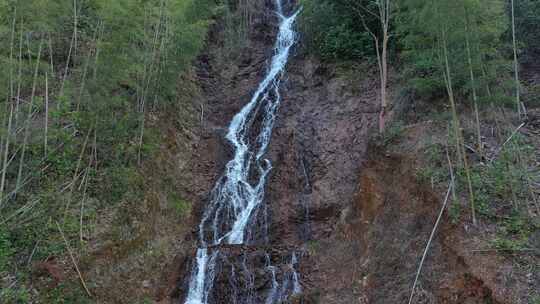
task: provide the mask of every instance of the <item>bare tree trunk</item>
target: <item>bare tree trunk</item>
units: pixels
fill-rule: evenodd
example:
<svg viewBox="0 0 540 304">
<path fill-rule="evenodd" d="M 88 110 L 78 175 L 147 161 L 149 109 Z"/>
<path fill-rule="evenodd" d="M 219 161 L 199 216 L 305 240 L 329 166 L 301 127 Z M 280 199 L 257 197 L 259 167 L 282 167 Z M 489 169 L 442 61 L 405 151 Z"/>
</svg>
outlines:
<svg viewBox="0 0 540 304">
<path fill-rule="evenodd" d="M 377 13 L 373 12 L 367 8 L 360 4 L 358 5 L 361 8 L 353 7 L 357 12 L 367 32 L 371 35 L 374 42 L 376 52 L 380 81 L 380 98 L 381 110 L 379 114 L 379 132 L 382 133 L 385 129 L 388 104 L 387 90 L 388 76 L 388 44 L 390 36 L 389 29 L 391 17 L 391 8 L 392 4 L 391 0 L 376 0 L 375 3 L 378 9 Z M 373 30 L 368 27 L 365 19 L 365 15 L 370 15 L 379 19 L 381 33 L 382 37 L 378 37 Z M 383 40 L 380 43 L 379 40 Z"/>
<path fill-rule="evenodd" d="M 11 33 L 10 45 L 9 68 L 9 93 L 6 94 L 6 98 L 5 113 L 11 113 L 5 117 L 3 114 L 1 126 L 3 128 L 7 119 L 7 128 L 5 136 L 5 144 L 3 144 L 4 140 L 0 135 L 0 155 L 4 155 L 4 151 L 5 152 L 9 153 L 9 146 L 11 130 L 11 126 L 13 109 L 12 99 L 14 98 L 14 81 L 13 64 L 14 44 L 15 36 L 16 16 L 17 12 L 15 8 L 12 24 Z M 2 201 L 4 184 L 5 180 L 5 176 L 4 172 L 6 171 L 7 163 L 3 167 L 2 180 L 0 183 L 0 202 Z"/>
<path fill-rule="evenodd" d="M 144 65 L 148 65 L 148 70 L 145 66 L 143 78 L 143 87 L 139 102 L 140 110 L 142 114 L 141 119 L 139 140 L 138 147 L 137 162 L 139 166 L 141 164 L 142 156 L 142 149 L 144 133 L 145 129 L 146 107 L 146 99 L 150 85 L 152 81 L 153 72 L 154 68 L 156 68 L 158 72 L 160 67 L 155 67 L 154 66 L 156 62 L 157 58 L 155 58 L 159 55 L 158 46 L 158 42 L 161 31 L 162 23 L 165 2 L 166 1 L 162 0 L 160 6 L 160 13 L 158 19 L 156 23 L 156 27 L 152 43 L 152 47 L 150 61 Z"/>
<path fill-rule="evenodd" d="M 28 110 L 27 119 L 25 125 L 25 131 L 19 166 L 16 183 L 16 190 L 14 194 L 16 195 L 18 190 L 21 186 L 23 166 L 24 166 L 25 154 L 29 136 L 30 134 L 30 125 L 33 114 L 33 107 L 38 75 L 39 70 L 39 66 L 41 58 L 41 55 L 43 40 L 41 40 L 39 47 L 38 55 L 36 60 L 36 64 L 34 74 L 34 78 L 33 82 L 29 108 Z"/>
<path fill-rule="evenodd" d="M 465 6 L 465 14 L 466 18 L 465 25 L 466 45 L 467 55 L 471 85 L 473 97 L 473 103 L 475 116 L 477 139 L 477 148 L 480 154 L 483 155 L 483 145 L 481 135 L 480 121 L 479 116 L 478 105 L 478 101 L 475 76 L 473 66 L 471 51 L 469 32 L 469 21 L 467 8 Z"/>
<path fill-rule="evenodd" d="M 388 103 L 387 96 L 388 66 L 387 59 L 388 61 L 388 54 L 389 28 L 389 24 L 391 16 L 390 5 L 391 7 L 391 0 L 379 0 L 378 3 L 379 7 L 383 38 L 381 60 L 381 66 L 379 67 L 381 71 L 381 110 L 379 120 L 379 132 L 382 133 L 385 129 L 387 110 Z"/>
<path fill-rule="evenodd" d="M 49 93 L 48 78 L 48 74 L 46 71 L 45 76 L 45 109 L 44 130 L 44 157 L 47 157 L 48 151 L 48 133 L 49 113 Z"/>
<path fill-rule="evenodd" d="M 72 55 L 74 52 L 74 48 L 76 48 L 77 38 L 77 29 L 78 25 L 77 12 L 77 0 L 73 0 L 73 10 L 74 16 L 73 33 L 67 58 L 61 85 L 60 90 L 60 96 L 62 96 L 64 92 L 65 83 L 66 81 L 72 56 L 75 57 Z"/>
<path fill-rule="evenodd" d="M 8 165 L 8 160 L 10 141 L 10 137 L 12 125 L 12 121 L 14 109 L 13 103 L 11 103 L 7 129 L 6 136 L 6 142 L 4 148 L 3 154 L 3 158 L 2 173 L 0 183 L 0 208 L 4 200 L 3 199 L 3 195 L 5 187 L 6 175 L 6 173 Z"/>
<path fill-rule="evenodd" d="M 79 93 L 77 97 L 76 110 L 78 113 L 80 110 L 81 100 L 84 92 L 86 79 L 87 72 L 90 60 L 91 55 L 89 53 L 88 55 L 85 64 L 84 68 L 83 69 L 83 73 L 81 83 L 79 90 Z"/>
<path fill-rule="evenodd" d="M 55 74 L 54 73 L 54 65 L 53 54 L 52 39 L 51 34 L 52 33 L 48 32 L 48 46 L 49 50 L 50 68 L 50 73 L 52 78 L 54 79 Z"/>
<path fill-rule="evenodd" d="M 13 18 L 11 33 L 10 46 L 10 53 L 9 62 L 10 66 L 9 70 L 10 88 L 10 98 L 14 98 L 14 85 L 13 64 L 14 46 L 15 32 L 16 20 L 17 12 L 15 7 L 14 17 Z"/>
<path fill-rule="evenodd" d="M 443 29 L 441 34 L 443 51 L 444 71 L 444 76 L 447 88 L 447 90 L 451 106 L 454 128 L 454 132 L 456 139 L 456 150 L 460 159 L 463 163 L 468 185 L 470 205 L 471 205 L 471 213 L 473 224 L 476 224 L 475 205 L 475 198 L 467 157 L 464 148 L 464 142 L 461 129 L 455 101 L 454 97 L 452 80 L 449 61 L 448 58 L 448 51 L 446 33 L 445 29 Z"/>
<path fill-rule="evenodd" d="M 96 42 L 96 51 L 94 63 L 93 78 L 94 82 L 97 79 L 98 67 L 100 51 L 100 45 L 103 34 L 104 28 L 103 22 L 100 21 L 98 25 L 99 35 L 98 33 L 98 38 Z"/>
<path fill-rule="evenodd" d="M 81 165 L 82 160 L 84 156 L 84 151 L 85 153 L 86 149 L 90 134 L 91 134 L 92 130 L 89 130 L 82 147 L 76 166 L 74 174 L 72 180 L 70 184 L 70 189 L 67 200 L 64 212 L 64 222 L 66 218 L 71 204 L 71 203 L 76 181 L 77 180 L 79 176 L 79 172 Z"/>
<path fill-rule="evenodd" d="M 516 35 L 515 22 L 515 11 L 514 0 L 511 0 L 511 10 L 512 32 L 513 49 L 514 63 L 514 74 L 515 86 L 516 102 L 518 114 L 520 116 L 527 114 L 522 112 L 522 104 L 520 98 L 520 90 L 519 71 L 517 51 Z"/>
<path fill-rule="evenodd" d="M 22 77 L 22 55 L 23 41 L 23 37 L 24 25 L 22 20 L 21 24 L 19 40 L 19 46 L 18 67 L 18 79 L 17 96 L 15 102 L 15 126 L 16 128 L 19 122 L 18 119 L 20 100 L 21 95 Z"/>
</svg>

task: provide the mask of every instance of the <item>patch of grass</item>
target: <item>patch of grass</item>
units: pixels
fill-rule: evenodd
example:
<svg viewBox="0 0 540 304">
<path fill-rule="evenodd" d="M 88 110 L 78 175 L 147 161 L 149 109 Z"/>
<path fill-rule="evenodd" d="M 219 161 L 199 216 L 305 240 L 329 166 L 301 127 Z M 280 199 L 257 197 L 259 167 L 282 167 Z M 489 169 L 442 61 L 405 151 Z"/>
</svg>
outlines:
<svg viewBox="0 0 540 304">
<path fill-rule="evenodd" d="M 7 270 L 10 259 L 14 252 L 12 245 L 8 237 L 8 232 L 2 227 L 0 227 L 0 273 Z"/>
<path fill-rule="evenodd" d="M 319 241 L 315 240 L 309 240 L 307 243 L 308 251 L 310 255 L 313 255 L 317 253 L 320 248 L 321 245 Z"/>
<path fill-rule="evenodd" d="M 534 154 L 534 148 L 527 143 L 518 135 L 510 142 L 505 147 L 494 161 L 485 165 L 476 165 L 472 167 L 471 174 L 471 178 L 476 197 L 476 208 L 479 213 L 486 216 L 491 217 L 501 204 L 512 205 L 512 210 L 516 211 L 522 208 L 526 203 L 529 198 L 529 192 L 527 182 L 529 173 L 525 164 L 529 162 L 527 158 Z M 465 175 L 463 170 L 458 170 L 458 177 L 459 183 L 463 188 L 466 184 Z"/>
<path fill-rule="evenodd" d="M 173 194 L 169 194 L 168 200 L 170 205 L 179 217 L 184 217 L 188 216 L 191 212 L 191 203 L 183 199 L 175 193 L 171 193 Z"/>
<path fill-rule="evenodd" d="M 93 303 L 91 299 L 89 299 L 85 292 L 80 285 L 76 282 L 72 282 L 68 283 L 61 283 L 55 288 L 45 294 L 42 299 L 43 303 L 58 304 L 89 304 Z"/>
<path fill-rule="evenodd" d="M 23 287 L 19 288 L 5 288 L 0 290 L 0 303 L 11 304 L 23 304 L 30 303 L 30 295 L 27 289 Z"/>
<path fill-rule="evenodd" d="M 510 217 L 506 218 L 501 222 L 496 236 L 494 240 L 492 240 L 492 245 L 499 250 L 508 251 L 513 251 L 526 249 L 528 247 L 529 239 L 533 232 L 539 228 L 524 215 L 514 212 Z"/>
<path fill-rule="evenodd" d="M 151 304 L 155 302 L 150 298 L 146 297 L 148 298 L 144 298 L 140 303 L 141 304 Z"/>
<path fill-rule="evenodd" d="M 454 224 L 458 223 L 461 213 L 462 209 L 459 201 L 452 201 L 449 208 L 449 213 L 451 221 Z"/>
<path fill-rule="evenodd" d="M 503 237 L 497 237 L 491 241 L 492 246 L 497 249 L 503 251 L 518 251 L 526 248 L 525 246 L 526 242 L 525 241 L 524 243 L 522 239 L 510 239 Z"/>
<path fill-rule="evenodd" d="M 436 184 L 445 181 L 449 180 L 448 174 L 448 170 L 445 162 L 444 155 L 444 149 L 442 145 L 433 143 L 434 144 L 428 144 L 424 149 L 424 158 L 427 164 L 423 167 L 419 168 L 416 173 L 416 177 L 420 182 Z"/>
<path fill-rule="evenodd" d="M 524 101 L 528 107 L 536 107 L 540 106 L 540 85 L 536 85 L 529 88 L 527 94 L 524 95 Z"/>
<path fill-rule="evenodd" d="M 403 122 L 399 121 L 392 123 L 391 125 L 386 128 L 382 136 L 382 141 L 383 145 L 387 145 L 393 142 L 402 136 L 405 130 L 405 126 Z"/>
<path fill-rule="evenodd" d="M 139 172 L 134 167 L 124 166 L 116 167 L 107 168 L 103 175 L 104 179 L 105 179 L 97 193 L 101 200 L 110 204 L 116 203 L 127 197 L 136 199 L 142 195 L 143 185 L 143 179 Z"/>
</svg>

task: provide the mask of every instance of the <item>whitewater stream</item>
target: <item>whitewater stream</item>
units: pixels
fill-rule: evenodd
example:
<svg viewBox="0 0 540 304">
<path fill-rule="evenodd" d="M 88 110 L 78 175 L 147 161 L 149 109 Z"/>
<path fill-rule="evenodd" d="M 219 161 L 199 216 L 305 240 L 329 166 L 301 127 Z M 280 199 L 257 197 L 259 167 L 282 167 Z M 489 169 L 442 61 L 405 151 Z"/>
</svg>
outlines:
<svg viewBox="0 0 540 304">
<path fill-rule="evenodd" d="M 294 26 L 299 10 L 287 17 L 284 12 L 282 0 L 275 0 L 276 12 L 280 22 L 273 55 L 265 77 L 260 83 L 252 98 L 234 117 L 229 126 L 226 138 L 233 148 L 234 156 L 227 164 L 223 173 L 212 190 L 209 201 L 199 226 L 199 245 L 189 283 L 189 290 L 184 304 L 207 304 L 212 302 L 211 295 L 220 258 L 219 245 L 247 245 L 255 229 L 261 230 L 257 220 L 261 213 L 266 219 L 266 207 L 264 203 L 265 188 L 268 175 L 272 168 L 272 164 L 265 156 L 270 140 L 277 112 L 281 102 L 280 86 L 291 50 L 297 38 Z M 295 252 L 290 255 L 289 269 L 279 282 L 276 273 L 276 267 L 272 265 L 270 258 L 267 254 L 265 269 L 270 277 L 271 286 L 265 297 L 264 304 L 281 303 L 291 295 L 301 293 L 301 288 L 297 271 L 298 258 Z M 234 299 L 235 303 L 253 303 L 254 299 Z M 267 224 L 263 230 L 267 234 Z M 244 263 L 245 271 L 249 272 Z"/>
</svg>

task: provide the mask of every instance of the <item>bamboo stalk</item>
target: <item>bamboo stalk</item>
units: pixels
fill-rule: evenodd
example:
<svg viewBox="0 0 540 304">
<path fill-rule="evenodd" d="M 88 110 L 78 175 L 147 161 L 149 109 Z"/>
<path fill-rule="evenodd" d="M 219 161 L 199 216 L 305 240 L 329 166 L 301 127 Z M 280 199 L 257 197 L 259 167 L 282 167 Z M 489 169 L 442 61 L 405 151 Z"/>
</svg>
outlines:
<svg viewBox="0 0 540 304">
<path fill-rule="evenodd" d="M 21 23 L 20 33 L 19 40 L 19 46 L 18 67 L 18 79 L 17 96 L 15 106 L 15 128 L 16 128 L 19 122 L 18 118 L 19 110 L 19 106 L 21 94 L 22 80 L 22 52 L 23 38 L 24 24 L 24 20 L 22 20 Z"/>
<path fill-rule="evenodd" d="M 74 53 L 73 49 L 76 48 L 77 34 L 77 0 L 73 0 L 73 12 L 74 16 L 73 31 L 72 38 L 70 43 L 70 47 L 68 52 L 68 56 L 66 61 L 66 65 L 64 70 L 64 74 L 62 79 L 60 91 L 60 96 L 64 95 L 64 90 L 65 84 L 69 70 L 69 66 L 71 61 L 72 53 Z"/>
<path fill-rule="evenodd" d="M 75 259 L 71 248 L 68 241 L 65 236 L 65 235 L 58 222 L 56 222 L 56 225 L 59 231 L 67 249 L 70 256 L 72 262 L 75 268 L 81 283 L 86 292 L 89 297 L 92 297 L 92 295 L 87 287 L 87 286 L 79 268 Z"/>
<path fill-rule="evenodd" d="M 164 7 L 164 0 L 162 0 L 160 6 L 160 13 L 159 18 L 156 23 L 156 27 L 152 43 L 151 57 L 149 62 L 145 64 L 145 68 L 143 74 L 143 87 L 139 103 L 142 114 L 141 116 L 140 133 L 138 141 L 138 147 L 137 162 L 139 166 L 141 164 L 142 156 L 142 149 L 145 126 L 146 117 L 146 99 L 150 85 L 152 80 L 152 76 L 157 55 L 158 44 L 159 36 L 161 32 L 162 22 Z M 146 65 L 149 65 L 147 70 Z M 159 67 L 156 68 L 159 70 Z"/>
<path fill-rule="evenodd" d="M 10 66 L 9 70 L 10 88 L 10 98 L 14 98 L 14 88 L 13 61 L 14 47 L 15 33 L 17 14 L 17 10 L 15 6 L 15 8 L 14 15 L 12 23 L 11 35 L 10 44 L 10 55 L 9 60 Z"/>
<path fill-rule="evenodd" d="M 53 54 L 52 39 L 51 34 L 52 33 L 48 32 L 48 43 L 49 51 L 50 65 L 51 71 L 50 69 L 51 75 L 51 77 L 55 78 L 54 77 L 54 65 Z"/>
<path fill-rule="evenodd" d="M 515 89 L 515 93 L 518 115 L 521 116 L 527 113 L 522 113 L 522 106 L 520 98 L 520 92 L 519 71 L 517 51 L 516 33 L 515 20 L 515 9 L 514 0 L 511 0 L 511 9 L 512 35 L 513 51 L 514 71 Z"/>
<path fill-rule="evenodd" d="M 35 67 L 33 84 L 32 86 L 32 90 L 28 112 L 27 119 L 25 125 L 25 131 L 19 166 L 16 183 L 16 188 L 20 188 L 20 183 L 22 179 L 22 174 L 25 158 L 26 149 L 30 133 L 30 124 L 33 114 L 32 109 L 33 111 L 34 100 L 36 91 L 37 81 L 41 56 L 43 40 L 41 40 L 39 46 L 38 54 Z"/>
<path fill-rule="evenodd" d="M 0 207 L 1 207 L 4 200 L 3 201 L 3 196 L 6 183 L 6 174 L 8 166 L 8 160 L 10 141 L 10 136 L 12 124 L 13 117 L 13 113 L 14 107 L 12 102 L 10 105 L 10 112 L 8 120 L 8 124 L 6 138 L 6 143 L 4 149 L 3 158 L 2 173 L 0 183 Z"/>
<path fill-rule="evenodd" d="M 447 144 L 446 151 L 446 155 L 449 168 L 450 175 L 452 183 L 452 198 L 454 202 L 457 202 L 457 196 L 455 186 L 455 176 L 453 166 L 448 149 L 448 145 Z"/>
<path fill-rule="evenodd" d="M 91 133 L 91 129 L 86 136 L 81 152 L 78 159 L 74 175 L 73 176 L 72 181 L 70 185 L 70 191 L 68 195 L 68 199 L 66 203 L 64 214 L 64 221 L 67 216 L 71 202 L 74 189 L 75 185 L 75 181 L 76 181 L 79 175 L 80 166 L 85 152 L 89 137 L 92 132 Z"/>
<path fill-rule="evenodd" d="M 465 24 L 466 48 L 467 53 L 467 57 L 469 69 L 469 74 L 471 83 L 473 98 L 473 103 L 475 116 L 477 139 L 478 150 L 481 156 L 483 154 L 483 145 L 481 135 L 480 121 L 479 117 L 478 104 L 478 100 L 476 86 L 476 78 L 474 73 L 473 66 L 471 51 L 469 32 L 469 21 L 468 12 L 466 6 L 464 6 L 466 22 L 465 20 Z"/>
<path fill-rule="evenodd" d="M 48 74 L 46 71 L 45 76 L 45 109 L 44 130 L 44 155 L 45 159 L 47 157 L 48 141 L 48 133 L 49 113 L 49 99 Z"/>
<path fill-rule="evenodd" d="M 436 230 L 439 224 L 447 204 L 450 193 L 452 187 L 453 181 L 451 181 L 448 187 L 444 201 L 436 221 L 432 230 L 429 238 L 423 253 L 416 275 L 412 288 L 411 293 L 408 304 L 411 304 L 413 299 L 416 286 L 426 257 L 430 246 L 432 242 L 435 235 Z"/>
<path fill-rule="evenodd" d="M 97 41 L 96 42 L 96 52 L 94 64 L 93 77 L 94 82 L 97 78 L 98 67 L 100 51 L 100 45 L 104 30 L 104 26 L 102 21 L 101 20 L 98 24 L 98 28 L 100 33 L 98 36 L 99 37 Z"/>
<path fill-rule="evenodd" d="M 89 165 L 89 166 L 86 170 L 85 177 L 83 193 L 83 196 L 81 200 L 80 213 L 79 226 L 80 224 L 79 231 L 79 238 L 82 246 L 84 242 L 83 237 L 83 226 L 84 210 L 87 193 L 88 183 L 88 172 L 90 167 L 91 161 Z"/>
<path fill-rule="evenodd" d="M 471 208 L 471 213 L 473 224 L 476 225 L 475 204 L 475 198 L 467 157 L 464 148 L 464 140 L 463 138 L 453 92 L 452 80 L 448 55 L 448 50 L 446 36 L 446 29 L 442 29 L 441 34 L 443 51 L 444 71 L 444 76 L 451 107 L 454 124 L 454 130 L 456 138 L 456 150 L 460 159 L 463 163 L 466 175 L 469 193 L 469 197 Z"/>
</svg>

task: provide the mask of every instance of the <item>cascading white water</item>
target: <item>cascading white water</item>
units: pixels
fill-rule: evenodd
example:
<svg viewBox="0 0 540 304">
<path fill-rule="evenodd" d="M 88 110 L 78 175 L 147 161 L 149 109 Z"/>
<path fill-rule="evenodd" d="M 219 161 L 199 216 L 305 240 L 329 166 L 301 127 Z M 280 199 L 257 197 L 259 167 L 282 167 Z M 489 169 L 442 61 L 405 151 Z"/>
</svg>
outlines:
<svg viewBox="0 0 540 304">
<path fill-rule="evenodd" d="M 249 230 L 249 224 L 264 198 L 264 191 L 268 174 L 272 168 L 270 161 L 264 158 L 271 136 L 278 108 L 281 102 L 279 91 L 280 82 L 285 70 L 290 51 L 296 40 L 296 33 L 293 28 L 298 12 L 286 17 L 283 12 L 282 0 L 275 0 L 280 24 L 273 56 L 266 76 L 259 85 L 251 99 L 234 117 L 231 122 L 226 137 L 233 147 L 234 153 L 233 159 L 229 161 L 222 176 L 217 182 L 212 192 L 210 201 L 199 226 L 200 247 L 197 252 L 196 263 L 191 276 L 188 295 L 184 304 L 207 304 L 215 273 L 216 256 L 220 253 L 215 248 L 209 258 L 208 247 L 223 244 L 244 244 Z M 257 115 L 262 115 L 262 122 L 259 128 L 255 141 L 251 141 L 252 129 L 252 122 Z M 294 271 L 293 276 L 297 282 L 298 274 Z"/>
</svg>

